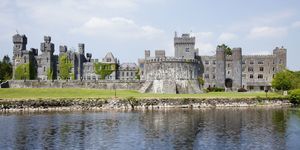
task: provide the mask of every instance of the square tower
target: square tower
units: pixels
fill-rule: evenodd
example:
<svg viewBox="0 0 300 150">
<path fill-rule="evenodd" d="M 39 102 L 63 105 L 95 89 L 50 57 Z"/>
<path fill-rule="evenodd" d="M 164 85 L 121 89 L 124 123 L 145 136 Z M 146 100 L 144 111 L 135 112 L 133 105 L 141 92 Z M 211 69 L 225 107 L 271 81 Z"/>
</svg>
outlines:
<svg viewBox="0 0 300 150">
<path fill-rule="evenodd" d="M 198 55 L 198 51 L 199 50 L 195 49 L 195 37 L 190 36 L 190 34 L 182 34 L 182 36 L 181 37 L 177 37 L 177 35 L 175 32 L 174 42 L 175 56 L 176 58 L 189 59 L 193 59 Z"/>
</svg>

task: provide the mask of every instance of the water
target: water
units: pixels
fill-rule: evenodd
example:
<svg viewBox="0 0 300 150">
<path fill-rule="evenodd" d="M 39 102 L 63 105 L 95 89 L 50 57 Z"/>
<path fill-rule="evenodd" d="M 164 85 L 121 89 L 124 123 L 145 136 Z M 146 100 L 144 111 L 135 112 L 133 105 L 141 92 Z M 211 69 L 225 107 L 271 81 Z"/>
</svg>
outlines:
<svg viewBox="0 0 300 150">
<path fill-rule="evenodd" d="M 191 110 L 187 109 L 173 110 L 117 111 L 79 112 L 46 112 L 34 113 L 30 112 L 16 113 L 0 113 L 0 149 L 102 149 L 125 149 L 125 150 L 138 149 L 225 149 L 300 149 L 300 108 L 228 108 L 226 109 L 213 109 Z"/>
</svg>

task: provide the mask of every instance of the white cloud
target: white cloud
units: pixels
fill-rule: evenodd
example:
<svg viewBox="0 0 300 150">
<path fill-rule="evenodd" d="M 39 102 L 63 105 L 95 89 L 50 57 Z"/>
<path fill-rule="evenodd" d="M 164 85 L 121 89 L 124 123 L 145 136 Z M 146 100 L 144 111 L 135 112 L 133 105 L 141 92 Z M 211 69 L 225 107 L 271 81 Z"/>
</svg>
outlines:
<svg viewBox="0 0 300 150">
<path fill-rule="evenodd" d="M 163 31 L 154 27 L 148 25 L 142 26 L 137 24 L 132 20 L 125 18 L 121 17 L 107 18 L 93 17 L 90 19 L 82 25 L 78 27 L 76 27 L 70 30 L 71 33 L 76 34 L 81 34 L 89 36 L 98 36 L 98 35 L 117 38 L 153 38 L 158 37 L 163 35 Z"/>
<path fill-rule="evenodd" d="M 236 39 L 239 37 L 235 34 L 231 33 L 223 33 L 219 36 L 218 40 L 221 42 L 228 42 Z"/>
<path fill-rule="evenodd" d="M 250 32 L 247 37 L 251 39 L 264 38 L 276 38 L 284 36 L 286 36 L 288 32 L 287 29 L 288 28 L 282 27 L 273 27 L 267 26 L 264 26 L 260 27 L 255 27 L 250 30 Z"/>
<path fill-rule="evenodd" d="M 300 21 L 297 21 L 293 23 L 292 26 L 292 27 L 296 28 L 300 28 Z"/>
<path fill-rule="evenodd" d="M 191 36 L 197 37 L 195 38 L 203 41 L 204 39 L 204 41 L 209 40 L 211 40 L 214 36 L 213 32 L 198 32 L 194 33 L 191 33 Z"/>
<path fill-rule="evenodd" d="M 215 47 L 212 43 L 198 42 L 197 41 L 196 46 L 199 50 L 199 55 L 214 55 L 215 53 Z"/>
</svg>

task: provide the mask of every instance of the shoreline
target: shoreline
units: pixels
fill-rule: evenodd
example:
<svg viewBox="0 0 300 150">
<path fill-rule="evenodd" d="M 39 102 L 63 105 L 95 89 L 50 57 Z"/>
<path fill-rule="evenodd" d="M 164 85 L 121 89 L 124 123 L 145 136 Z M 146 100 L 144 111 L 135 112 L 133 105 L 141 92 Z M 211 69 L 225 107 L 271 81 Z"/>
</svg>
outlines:
<svg viewBox="0 0 300 150">
<path fill-rule="evenodd" d="M 0 111 L 3 112 L 33 111 L 66 111 L 89 110 L 131 110 L 164 109 L 191 109 L 214 108 L 230 108 L 253 107 L 284 107 L 293 106 L 287 98 L 268 98 L 270 99 L 262 98 L 199 98 L 60 98 L 62 99 L 56 98 L 38 98 L 36 99 L 0 99 Z"/>
</svg>

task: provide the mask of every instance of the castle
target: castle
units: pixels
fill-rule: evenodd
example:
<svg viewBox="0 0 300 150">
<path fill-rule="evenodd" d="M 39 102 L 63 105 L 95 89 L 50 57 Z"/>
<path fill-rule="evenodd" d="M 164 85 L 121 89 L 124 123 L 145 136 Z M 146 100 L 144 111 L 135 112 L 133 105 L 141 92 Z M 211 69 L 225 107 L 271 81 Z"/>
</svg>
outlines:
<svg viewBox="0 0 300 150">
<path fill-rule="evenodd" d="M 175 32 L 174 43 L 175 56 L 172 57 L 166 56 L 164 50 L 156 50 L 154 57 L 149 50 L 145 50 L 145 57 L 138 60 L 138 66 L 134 63 L 124 63 L 120 64 L 119 60 L 110 52 L 100 61 L 97 59 L 92 59 L 92 53 L 85 53 L 85 46 L 82 42 L 78 44 L 78 52 L 69 50 L 65 45 L 59 46 L 59 55 L 54 55 L 55 46 L 51 41 L 51 36 L 45 36 L 40 48 L 42 54 L 38 54 L 38 49 L 33 48 L 26 50 L 27 36 L 18 34 L 13 36 L 13 80 L 78 80 L 82 81 L 97 80 L 108 80 L 132 81 L 139 80 L 141 84 L 139 91 L 143 93 L 145 92 L 162 93 L 201 93 L 203 88 L 211 88 L 215 87 L 224 88 L 228 90 L 236 91 L 241 88 L 258 91 L 266 88 L 270 88 L 272 79 L 276 73 L 282 70 L 286 67 L 287 51 L 285 48 L 275 48 L 272 55 L 242 55 L 242 48 L 233 48 L 229 54 L 224 46 L 218 46 L 216 50 L 216 54 L 212 56 L 203 56 L 199 55 L 199 50 L 195 48 L 195 38 L 188 34 L 183 34 L 179 37 Z M 69 76 L 62 78 L 62 62 L 63 55 L 70 63 Z M 199 85 L 199 78 L 203 78 L 205 85 Z"/>
</svg>

